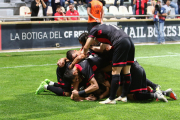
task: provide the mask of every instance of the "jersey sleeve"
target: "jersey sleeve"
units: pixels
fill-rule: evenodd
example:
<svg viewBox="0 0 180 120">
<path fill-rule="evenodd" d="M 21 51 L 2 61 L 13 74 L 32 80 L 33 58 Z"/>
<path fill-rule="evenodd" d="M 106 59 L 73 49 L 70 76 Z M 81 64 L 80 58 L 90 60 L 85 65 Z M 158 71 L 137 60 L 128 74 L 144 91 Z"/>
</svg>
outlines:
<svg viewBox="0 0 180 120">
<path fill-rule="evenodd" d="M 87 68 L 87 74 L 85 75 L 87 79 L 88 83 L 94 76 L 94 73 L 90 65 L 88 63 Z"/>
<path fill-rule="evenodd" d="M 91 3 L 87 3 L 89 4 L 86 6 L 91 8 Z"/>
<path fill-rule="evenodd" d="M 97 36 L 98 29 L 97 31 L 96 27 L 95 27 L 91 29 L 88 37 L 92 37 L 93 38 Z"/>
</svg>

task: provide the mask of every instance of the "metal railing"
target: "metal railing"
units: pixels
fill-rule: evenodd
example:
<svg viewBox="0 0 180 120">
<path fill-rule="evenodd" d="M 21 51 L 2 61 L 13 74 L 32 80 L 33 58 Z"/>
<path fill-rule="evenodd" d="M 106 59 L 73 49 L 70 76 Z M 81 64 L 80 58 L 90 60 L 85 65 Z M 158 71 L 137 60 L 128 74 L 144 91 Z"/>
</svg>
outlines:
<svg viewBox="0 0 180 120">
<path fill-rule="evenodd" d="M 2 21 L 9 20 L 17 20 L 22 19 L 20 20 L 33 19 L 38 19 L 36 18 L 42 19 L 49 18 L 47 19 L 56 18 L 71 17 L 77 17 L 84 18 L 88 18 L 88 15 L 82 15 L 78 16 L 48 16 L 38 17 L 24 16 L 9 16 L 11 17 L 4 16 L 0 16 L 0 20 Z M 124 14 L 120 15 L 115 15 L 111 14 L 113 15 L 104 15 L 104 18 L 115 18 L 128 17 L 126 18 L 131 17 L 136 17 L 134 18 L 139 17 L 153 17 L 153 15 L 126 15 L 128 14 L 124 15 L 126 14 L 122 15 Z M 178 15 L 169 15 L 166 17 L 175 17 L 180 16 L 180 14 Z"/>
</svg>

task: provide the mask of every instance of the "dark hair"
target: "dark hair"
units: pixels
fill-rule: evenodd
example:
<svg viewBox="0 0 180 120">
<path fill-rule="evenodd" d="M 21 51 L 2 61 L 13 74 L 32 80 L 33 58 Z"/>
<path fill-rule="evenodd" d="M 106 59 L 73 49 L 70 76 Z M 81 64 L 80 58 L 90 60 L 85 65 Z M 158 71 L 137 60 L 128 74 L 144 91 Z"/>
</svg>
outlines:
<svg viewBox="0 0 180 120">
<path fill-rule="evenodd" d="M 57 4 L 56 9 L 61 8 L 61 7 L 62 6 L 58 5 Z"/>
<path fill-rule="evenodd" d="M 83 46 L 84 46 L 86 42 L 86 41 L 88 38 L 89 34 L 85 32 L 86 33 L 82 33 L 79 37 L 78 39 L 80 43 L 81 41 L 82 45 Z"/>
<path fill-rule="evenodd" d="M 75 78 L 75 75 L 73 75 L 73 69 L 66 69 L 63 77 L 63 81 L 66 83 L 67 83 L 71 84 L 73 79 Z"/>
<path fill-rule="evenodd" d="M 72 56 L 72 55 L 74 52 L 74 50 L 69 50 L 66 54 L 67 59 L 70 59 L 68 60 L 73 61 Z"/>
</svg>

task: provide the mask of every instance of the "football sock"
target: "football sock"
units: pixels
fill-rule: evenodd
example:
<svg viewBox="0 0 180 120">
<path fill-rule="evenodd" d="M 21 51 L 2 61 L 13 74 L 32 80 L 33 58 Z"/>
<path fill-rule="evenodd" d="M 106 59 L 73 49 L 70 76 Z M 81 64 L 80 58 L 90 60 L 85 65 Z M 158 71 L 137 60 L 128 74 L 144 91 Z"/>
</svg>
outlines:
<svg viewBox="0 0 180 120">
<path fill-rule="evenodd" d="M 162 91 L 162 94 L 166 96 L 168 96 L 166 92 L 164 91 Z"/>
<path fill-rule="evenodd" d="M 114 100 L 115 99 L 117 90 L 119 86 L 120 79 L 120 75 L 112 75 L 111 87 L 110 94 L 109 100 L 110 98 L 110 100 Z"/>
<path fill-rule="evenodd" d="M 56 83 L 55 82 L 53 86 L 58 87 L 60 87 L 60 84 Z"/>
<path fill-rule="evenodd" d="M 123 85 L 121 97 L 126 97 L 129 91 L 129 89 L 131 82 L 131 73 L 127 74 L 125 74 L 124 77 L 124 84 Z"/>
<path fill-rule="evenodd" d="M 49 90 L 53 92 L 54 93 L 59 96 L 63 96 L 64 94 L 63 89 L 59 87 L 56 87 L 48 85 L 47 90 Z"/>
<path fill-rule="evenodd" d="M 151 86 L 150 87 L 154 89 L 152 90 L 155 90 L 157 85 L 152 82 L 146 78 L 147 86 Z"/>
<path fill-rule="evenodd" d="M 50 80 L 49 85 L 53 86 L 54 84 L 55 83 L 51 81 Z"/>
<path fill-rule="evenodd" d="M 44 89 L 47 90 L 47 86 L 49 85 L 44 85 Z"/>
</svg>

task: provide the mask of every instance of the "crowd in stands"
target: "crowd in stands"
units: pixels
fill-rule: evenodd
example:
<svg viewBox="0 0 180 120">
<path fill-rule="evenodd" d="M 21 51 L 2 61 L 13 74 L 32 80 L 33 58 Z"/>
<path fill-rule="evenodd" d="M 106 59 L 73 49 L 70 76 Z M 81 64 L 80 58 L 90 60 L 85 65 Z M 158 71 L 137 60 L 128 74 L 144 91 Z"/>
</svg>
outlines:
<svg viewBox="0 0 180 120">
<path fill-rule="evenodd" d="M 36 16 L 40 17 L 49 15 L 50 16 L 72 16 L 87 15 L 87 4 L 92 0 L 31 0 L 31 16 Z M 154 14 L 153 11 L 157 2 L 156 0 L 131 0 L 131 2 L 130 6 L 126 7 L 128 6 L 124 5 L 124 0 L 113 0 L 113 3 L 109 3 L 110 0 L 99 0 L 103 3 L 104 7 L 103 7 L 105 16 L 106 15 L 110 15 L 110 14 L 115 16 L 118 15 L 152 15 Z M 170 7 L 172 8 L 172 12 L 171 10 L 172 15 L 178 15 L 180 12 L 180 1 L 176 0 L 172 0 L 170 3 Z M 54 18 L 53 20 L 59 21 L 60 20 L 80 20 L 80 17 L 63 17 L 61 18 Z M 149 17 L 136 17 L 136 19 L 144 19 Z M 53 12 L 50 14 L 46 14 L 48 13 L 48 9 L 52 9 L 49 11 Z M 34 19 L 34 21 L 41 20 L 43 19 Z M 162 1 L 162 5 L 164 4 L 164 0 Z M 179 18 L 178 16 L 175 18 Z"/>
</svg>

